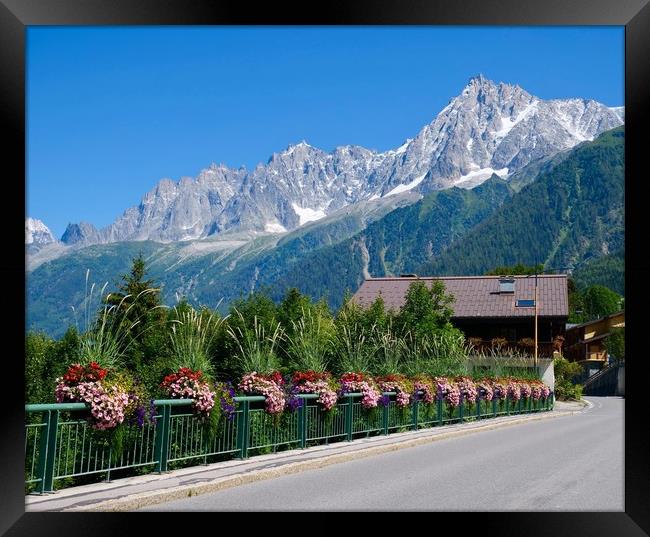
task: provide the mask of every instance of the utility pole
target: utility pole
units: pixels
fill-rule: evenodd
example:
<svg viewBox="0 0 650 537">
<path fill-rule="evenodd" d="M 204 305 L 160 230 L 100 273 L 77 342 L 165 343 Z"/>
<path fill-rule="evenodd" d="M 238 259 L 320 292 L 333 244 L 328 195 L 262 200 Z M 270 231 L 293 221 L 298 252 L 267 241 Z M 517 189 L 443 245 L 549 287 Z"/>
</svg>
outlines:
<svg viewBox="0 0 650 537">
<path fill-rule="evenodd" d="M 538 363 L 538 305 L 537 307 L 538 292 L 537 271 L 535 277 L 535 294 L 534 298 L 535 312 L 534 337 L 535 341 L 534 346 L 534 365 L 537 370 Z"/>
</svg>

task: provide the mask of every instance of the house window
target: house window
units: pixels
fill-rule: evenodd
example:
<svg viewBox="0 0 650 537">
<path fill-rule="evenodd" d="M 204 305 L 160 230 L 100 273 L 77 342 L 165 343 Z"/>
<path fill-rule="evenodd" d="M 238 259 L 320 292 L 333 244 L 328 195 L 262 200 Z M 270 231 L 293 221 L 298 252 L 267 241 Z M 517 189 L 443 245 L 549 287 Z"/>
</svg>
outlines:
<svg viewBox="0 0 650 537">
<path fill-rule="evenodd" d="M 514 288 L 515 280 L 513 279 L 507 278 L 509 279 L 500 279 L 499 282 L 500 287 L 499 288 L 499 292 L 502 293 L 514 293 Z"/>
<path fill-rule="evenodd" d="M 518 307 L 523 307 L 527 308 L 531 307 L 535 307 L 535 301 L 531 299 L 519 299 L 521 300 L 517 300 L 515 306 Z"/>
</svg>

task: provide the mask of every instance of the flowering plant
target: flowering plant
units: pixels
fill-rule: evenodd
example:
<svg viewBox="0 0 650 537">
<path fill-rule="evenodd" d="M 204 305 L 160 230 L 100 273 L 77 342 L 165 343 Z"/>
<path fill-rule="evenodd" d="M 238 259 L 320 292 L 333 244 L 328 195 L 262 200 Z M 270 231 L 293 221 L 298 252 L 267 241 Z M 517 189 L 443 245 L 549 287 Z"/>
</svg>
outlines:
<svg viewBox="0 0 650 537">
<path fill-rule="evenodd" d="M 494 394 L 494 390 L 492 385 L 489 380 L 482 379 L 476 384 L 478 391 L 478 396 L 486 401 L 492 401 Z"/>
<path fill-rule="evenodd" d="M 542 398 L 547 398 L 550 394 L 550 388 L 540 381 L 530 381 L 531 391 L 531 395 L 533 399 L 537 401 Z"/>
<path fill-rule="evenodd" d="M 445 377 L 436 377 L 434 380 L 436 384 L 436 393 L 438 399 L 444 399 L 448 406 L 455 407 L 460 404 L 460 390 L 456 384 Z"/>
<path fill-rule="evenodd" d="M 170 397 L 179 399 L 190 398 L 194 400 L 193 405 L 194 411 L 204 416 L 207 417 L 214 406 L 216 393 L 211 388 L 210 383 L 201 379 L 203 375 L 201 371 L 192 371 L 191 369 L 182 367 L 176 372 L 166 376 L 160 386 L 165 393 Z"/>
<path fill-rule="evenodd" d="M 55 396 L 57 403 L 68 402 L 83 402 L 89 404 L 91 412 L 90 423 L 91 427 L 101 430 L 112 429 L 124 421 L 127 407 L 134 401 L 127 391 L 117 385 L 104 385 L 103 380 L 109 370 L 101 368 L 96 362 L 92 362 L 88 365 L 73 364 L 63 376 L 56 379 Z"/>
<path fill-rule="evenodd" d="M 436 388 L 434 388 L 433 384 L 430 380 L 423 377 L 416 377 L 413 381 L 413 391 L 412 391 L 414 399 L 419 399 L 428 404 L 432 403 L 435 399 Z"/>
<path fill-rule="evenodd" d="M 411 397 L 410 394 L 413 390 L 413 386 L 412 382 L 402 375 L 388 375 L 377 379 L 378 387 L 384 392 L 396 392 L 396 402 L 398 407 L 405 407 L 409 405 Z"/>
<path fill-rule="evenodd" d="M 219 399 L 221 408 L 225 416 L 228 420 L 232 420 L 236 412 L 236 405 L 234 400 L 235 394 L 234 388 L 230 382 L 215 383 L 215 391 Z"/>
<path fill-rule="evenodd" d="M 532 390 L 531 386 L 528 382 L 524 381 L 520 381 L 519 384 L 520 389 L 521 397 L 528 398 L 531 396 Z"/>
<path fill-rule="evenodd" d="M 506 386 L 508 398 L 514 401 L 518 401 L 521 397 L 521 390 L 519 384 L 516 379 L 510 378 L 507 381 L 507 386 Z"/>
<path fill-rule="evenodd" d="M 362 392 L 361 404 L 365 409 L 376 408 L 382 395 L 375 381 L 371 377 L 366 377 L 360 373 L 349 372 L 342 375 L 340 379 L 341 383 L 340 395 L 353 392 Z"/>
<path fill-rule="evenodd" d="M 89 382 L 100 381 L 104 379 L 108 371 L 107 369 L 103 368 L 96 362 L 92 361 L 86 366 L 79 364 L 73 364 L 69 367 L 67 372 L 63 375 L 62 380 L 69 386 L 77 384 L 81 382 Z"/>
<path fill-rule="evenodd" d="M 498 400 L 505 399 L 507 394 L 507 381 L 499 379 L 495 379 L 497 380 L 492 381 L 491 385 L 493 393 L 493 398 Z"/>
<path fill-rule="evenodd" d="M 463 397 L 463 400 L 471 403 L 475 403 L 478 394 L 478 390 L 475 384 L 471 378 L 463 376 L 456 378 L 456 384 L 460 392 Z"/>
<path fill-rule="evenodd" d="M 310 370 L 305 372 L 295 372 L 292 378 L 293 387 L 291 390 L 291 394 L 305 393 L 318 394 L 318 402 L 322 404 L 325 410 L 329 410 L 334 407 L 337 401 L 337 385 L 328 372 L 320 373 Z M 295 398 L 290 399 L 293 402 Z"/>
<path fill-rule="evenodd" d="M 270 375 L 261 375 L 254 371 L 244 375 L 238 387 L 245 393 L 249 395 L 262 395 L 266 397 L 265 404 L 265 411 L 272 414 L 279 414 L 284 410 L 287 403 L 287 397 L 282 387 L 284 381 L 279 373 L 275 372 Z"/>
</svg>

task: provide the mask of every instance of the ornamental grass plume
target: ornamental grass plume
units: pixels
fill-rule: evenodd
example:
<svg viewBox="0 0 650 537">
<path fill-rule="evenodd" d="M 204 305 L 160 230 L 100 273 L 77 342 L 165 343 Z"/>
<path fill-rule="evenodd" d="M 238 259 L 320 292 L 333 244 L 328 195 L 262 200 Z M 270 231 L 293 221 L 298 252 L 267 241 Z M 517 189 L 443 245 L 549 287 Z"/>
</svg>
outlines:
<svg viewBox="0 0 650 537">
<path fill-rule="evenodd" d="M 243 375 L 253 372 L 261 374 L 270 374 L 280 368 L 280 363 L 277 353 L 278 346 L 284 338 L 284 331 L 280 324 L 276 322 L 271 333 L 267 335 L 267 331 L 256 315 L 253 319 L 253 327 L 249 329 L 241 312 L 235 310 L 241 326 L 227 328 L 227 333 L 235 342 L 237 346 L 237 351 L 235 355 L 239 372 Z"/>
<path fill-rule="evenodd" d="M 370 337 L 367 337 L 363 326 L 355 322 L 351 324 L 343 323 L 337 332 L 335 348 L 338 367 L 339 371 L 369 371 L 371 370 L 377 348 L 375 344 L 374 335 L 377 329 L 375 325 L 370 328 Z M 345 316 L 345 312 L 341 315 Z"/>
<path fill-rule="evenodd" d="M 147 315 L 153 310 L 167 307 L 161 305 L 155 306 L 145 311 L 134 320 L 130 320 L 131 313 L 147 295 L 158 292 L 152 288 L 141 291 L 134 297 L 128 294 L 122 297 L 118 303 L 109 305 L 108 302 L 112 294 L 107 294 L 103 299 L 103 303 L 95 320 L 91 318 L 91 305 L 94 300 L 95 283 L 91 284 L 90 293 L 88 289 L 89 270 L 86 271 L 84 306 L 85 328 L 83 332 L 77 327 L 81 335 L 79 339 L 78 355 L 82 364 L 93 362 L 98 363 L 104 367 L 114 370 L 122 366 L 124 357 L 134 340 L 131 336 L 132 330 L 141 323 L 143 317 Z M 103 296 L 108 283 L 107 281 L 99 292 L 99 298 Z M 76 320 L 76 311 L 73 306 L 73 311 Z"/>
<path fill-rule="evenodd" d="M 291 321 L 293 336 L 287 338 L 287 352 L 291 368 L 300 371 L 308 370 L 325 373 L 328 363 L 327 357 L 333 347 L 334 328 L 331 320 L 326 318 L 317 311 L 310 309 L 306 311 L 302 307 L 302 317 L 297 321 Z"/>
<path fill-rule="evenodd" d="M 401 373 L 404 358 L 407 352 L 407 348 L 406 341 L 393 332 L 390 323 L 385 330 L 376 332 L 373 344 L 376 350 L 372 366 L 372 373 L 382 376 Z"/>
<path fill-rule="evenodd" d="M 192 308 L 179 311 L 178 307 L 174 307 L 174 317 L 171 321 L 170 343 L 172 352 L 168 365 L 171 370 L 177 370 L 184 368 L 194 371 L 200 371 L 208 378 L 213 378 L 214 367 L 209 355 L 214 339 L 219 333 L 225 319 L 205 309 L 199 312 Z"/>
</svg>

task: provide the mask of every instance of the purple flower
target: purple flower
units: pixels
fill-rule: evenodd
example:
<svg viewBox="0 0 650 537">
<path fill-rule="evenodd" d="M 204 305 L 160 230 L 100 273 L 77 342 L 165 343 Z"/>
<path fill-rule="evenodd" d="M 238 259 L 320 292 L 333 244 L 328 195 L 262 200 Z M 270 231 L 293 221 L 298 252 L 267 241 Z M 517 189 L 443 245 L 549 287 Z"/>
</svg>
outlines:
<svg viewBox="0 0 650 537">
<path fill-rule="evenodd" d="M 298 397 L 292 396 L 288 399 L 288 402 L 287 407 L 290 411 L 294 411 L 299 408 L 303 405 L 303 399 Z"/>
<path fill-rule="evenodd" d="M 390 401 L 390 396 L 386 395 L 382 395 L 379 399 L 379 403 L 385 407 L 386 407 L 389 405 Z"/>
</svg>

